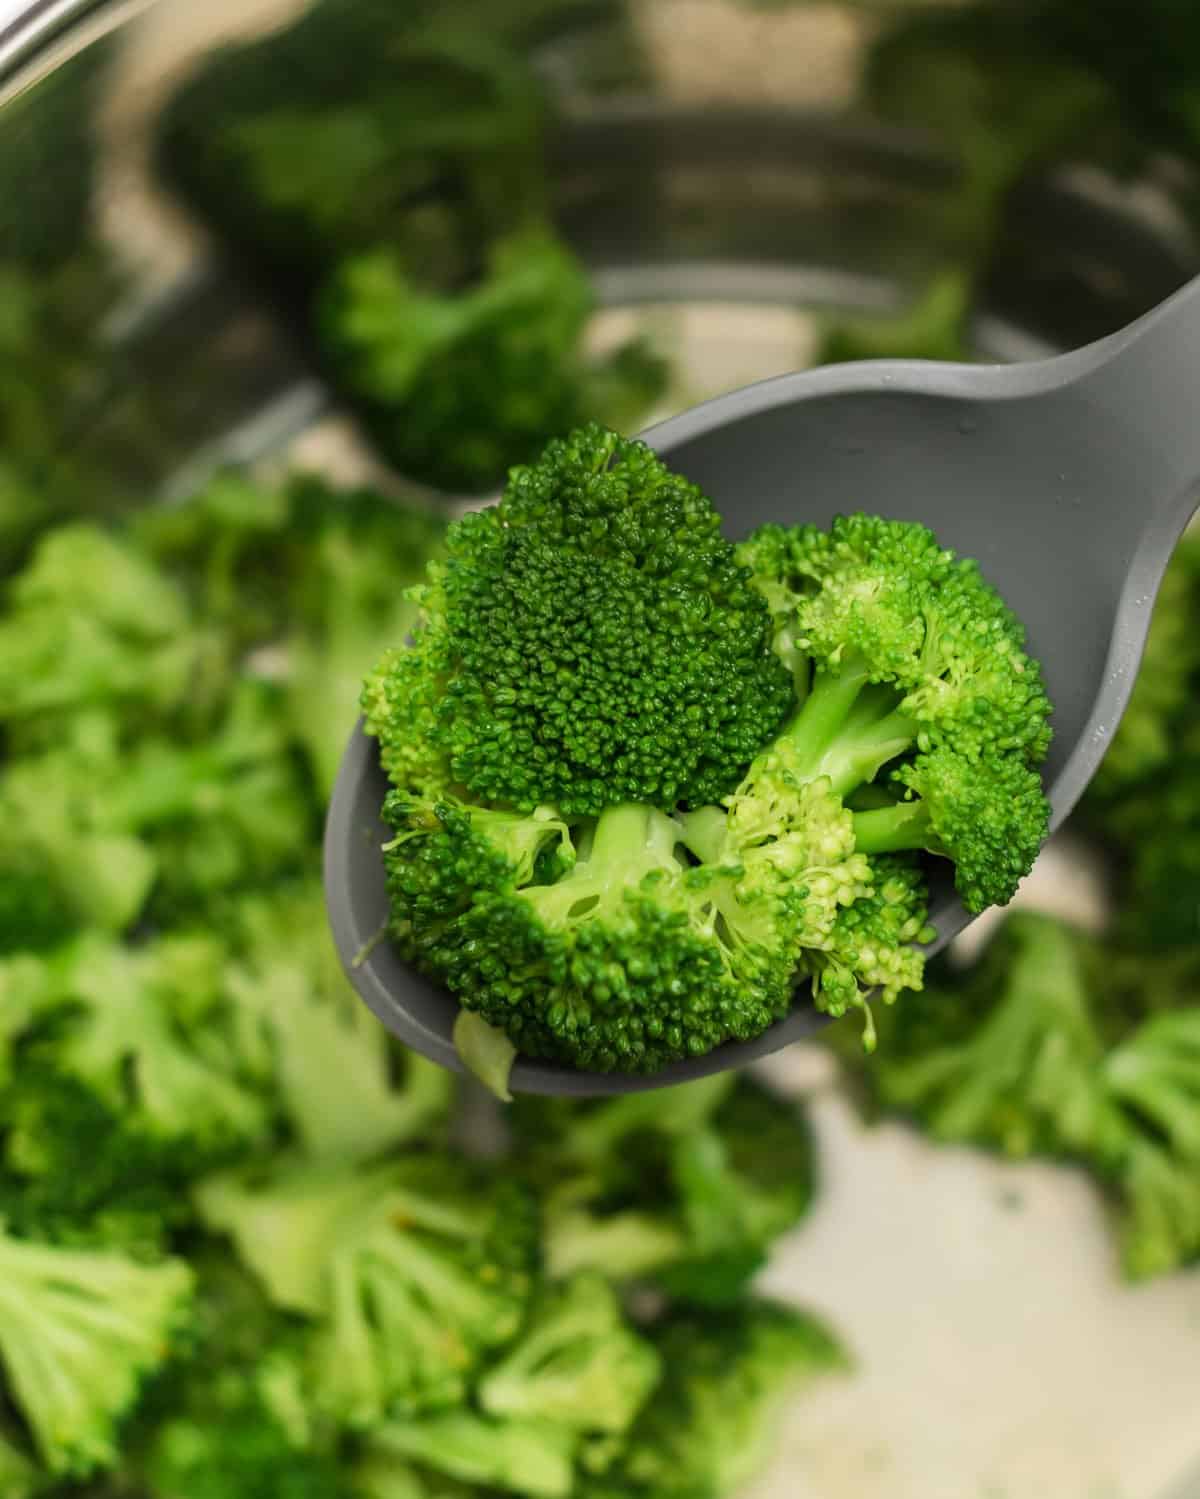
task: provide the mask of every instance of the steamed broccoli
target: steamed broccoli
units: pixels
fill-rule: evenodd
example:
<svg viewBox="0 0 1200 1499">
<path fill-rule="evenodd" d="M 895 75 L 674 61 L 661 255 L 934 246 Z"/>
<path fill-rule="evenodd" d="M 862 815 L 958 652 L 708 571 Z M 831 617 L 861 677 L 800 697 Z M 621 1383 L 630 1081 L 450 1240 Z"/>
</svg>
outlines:
<svg viewBox="0 0 1200 1499">
<path fill-rule="evenodd" d="M 699 489 L 671 471 L 644 446 L 592 425 L 548 446 L 537 464 L 514 469 L 499 505 L 465 517 L 449 531 L 446 563 L 435 566 L 417 596 L 423 614 L 415 648 L 390 651 L 368 682 L 364 703 L 386 767 L 402 788 L 443 798 L 456 783 L 481 801 L 506 803 L 527 814 L 548 803 L 567 816 L 594 815 L 626 802 L 703 804 L 732 790 L 750 760 L 779 727 L 791 702 L 790 681 L 770 649 L 769 614 L 720 531 L 720 517 Z"/>
<path fill-rule="evenodd" d="M 617 1280 L 652 1280 L 675 1298 L 720 1305 L 736 1297 L 764 1262 L 770 1244 L 802 1220 L 812 1197 L 814 1169 L 811 1137 L 802 1113 L 748 1078 L 726 1073 L 671 1089 L 665 1095 L 637 1094 L 590 1104 L 521 1098 L 513 1113 L 532 1177 L 544 1187 L 545 1251 L 548 1273 L 559 1278 L 589 1269 Z"/>
<path fill-rule="evenodd" d="M 321 1405 L 340 1423 L 369 1427 L 392 1413 L 414 1413 L 462 1401 L 470 1378 L 488 1351 L 511 1340 L 521 1325 L 530 1291 L 536 1244 L 536 1223 L 528 1195 L 516 1183 L 492 1180 L 462 1159 L 429 1155 L 368 1166 L 304 1164 L 275 1173 L 264 1182 L 225 1177 L 203 1184 L 197 1193 L 201 1214 L 210 1227 L 230 1233 L 242 1258 L 277 1305 L 324 1319 L 314 1350 L 315 1379 Z"/>
<path fill-rule="evenodd" d="M 18 1408 L 27 1423 L 43 1463 L 55 1474 L 83 1475 L 117 1462 L 118 1424 L 136 1396 L 142 1380 L 164 1365 L 186 1320 L 193 1279 L 189 1266 L 177 1259 L 145 1265 L 114 1250 L 72 1250 L 14 1238 L 0 1229 L 0 1358 Z"/>
<path fill-rule="evenodd" d="M 302 1149 L 311 1157 L 366 1158 L 418 1136 L 429 1137 L 448 1114 L 452 1099 L 451 1074 L 414 1053 L 402 1054 L 347 984 L 328 932 L 322 891 L 313 883 L 244 902 L 235 923 L 241 951 L 222 976 L 230 1010 L 231 1046 L 234 1063 L 278 1096 L 283 1114 Z"/>
<path fill-rule="evenodd" d="M 639 342 L 628 343 L 602 361 L 587 361 L 580 347 L 594 301 L 586 271 L 567 247 L 544 228 L 532 228 L 500 240 L 492 247 L 484 279 L 455 295 L 433 293 L 415 284 L 390 248 L 379 248 L 340 266 L 321 299 L 320 329 L 342 383 L 365 407 L 369 432 L 401 473 L 451 492 L 480 493 L 499 483 L 510 465 L 529 460 L 551 436 L 589 418 L 624 427 L 635 424 L 665 386 L 666 368 Z"/>
<path fill-rule="evenodd" d="M 584 1274 L 546 1291 L 534 1306 L 520 1340 L 481 1378 L 477 1395 L 484 1412 L 506 1421 L 536 1419 L 579 1432 L 622 1433 L 627 1429 L 658 1380 L 662 1369 L 655 1349 L 628 1325 L 613 1288 L 598 1275 Z"/>
<path fill-rule="evenodd" d="M 464 1407 L 390 1423 L 374 1434 L 367 1452 L 374 1458 L 418 1463 L 453 1480 L 537 1499 L 568 1499 L 576 1487 L 573 1463 L 577 1438 L 570 1429 L 550 1422 L 494 1419 Z"/>
<path fill-rule="evenodd" d="M 878 986 L 886 1002 L 920 984 L 926 903 L 920 865 L 896 854 L 926 850 L 953 858 L 959 890 L 971 911 L 1008 900 L 1039 849 L 1049 817 L 1038 771 L 1049 741 L 1049 703 L 1019 623 L 970 562 L 955 560 L 923 527 L 857 515 L 830 529 L 763 527 L 735 553 L 720 537 L 712 505 L 644 448 L 593 426 L 551 444 L 536 466 L 514 469 L 502 503 L 451 528 L 446 562 L 431 569 L 414 646 L 391 650 L 366 682 L 362 704 L 394 787 L 382 810 L 396 834 L 384 847 L 394 935 L 403 953 L 527 1053 L 594 1069 L 645 1072 L 759 1033 L 790 1010 L 798 977 L 812 978 L 816 1004 L 838 1015 Z M 854 812 L 848 799 L 886 771 L 884 805 Z"/>
<path fill-rule="evenodd" d="M 884 1044 L 867 1068 L 882 1103 L 917 1117 L 937 1140 L 983 1144 L 1020 1157 L 1036 1152 L 1101 1154 L 1109 1147 L 1115 1122 L 1101 1079 L 1105 1044 L 1093 1001 L 1098 960 L 1087 939 L 1051 917 L 1022 912 L 1011 915 L 978 964 L 955 982 L 943 967 L 938 979 L 885 1018 Z"/>
<path fill-rule="evenodd" d="M 757 1474 L 767 1461 L 784 1400 L 802 1382 L 847 1368 L 848 1358 L 829 1331 L 804 1312 L 772 1303 L 751 1301 L 727 1312 L 672 1316 L 653 1332 L 665 1369 L 664 1380 L 635 1423 L 628 1443 L 607 1468 L 582 1486 L 588 1499 L 727 1499 Z"/>
<path fill-rule="evenodd" d="M 31 1499 L 38 1488 L 42 1486 L 41 1478 L 33 1463 L 18 1444 L 15 1438 L 11 1439 L 4 1429 L 0 1428 L 0 1499 Z"/>
</svg>

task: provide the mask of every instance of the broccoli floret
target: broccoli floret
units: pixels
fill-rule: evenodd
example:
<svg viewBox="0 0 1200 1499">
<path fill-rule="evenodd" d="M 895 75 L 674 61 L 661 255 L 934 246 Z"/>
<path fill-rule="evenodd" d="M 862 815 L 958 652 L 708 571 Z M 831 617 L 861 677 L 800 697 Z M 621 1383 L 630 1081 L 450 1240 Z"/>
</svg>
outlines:
<svg viewBox="0 0 1200 1499">
<path fill-rule="evenodd" d="M 1127 1272 L 1138 1279 L 1170 1271 L 1200 1254 L 1200 1010 L 1193 1008 L 1154 1016 L 1144 1021 L 1105 1057 L 1102 1072 L 1105 1089 L 1121 1112 L 1121 1131 L 1096 1162 L 1117 1195 L 1123 1258 Z"/>
<path fill-rule="evenodd" d="M 847 1368 L 848 1359 L 830 1332 L 805 1312 L 769 1302 L 749 1301 L 725 1311 L 670 1316 L 652 1335 L 663 1359 L 664 1379 L 634 1424 L 628 1442 L 594 1484 L 582 1486 L 587 1499 L 640 1499 L 726 1499 L 757 1475 L 768 1460 L 783 1401 L 806 1381 Z"/>
<path fill-rule="evenodd" d="M 1022 912 L 1011 915 L 979 963 L 954 983 L 944 969 L 935 983 L 887 1015 L 884 1041 L 868 1071 L 883 1103 L 914 1115 L 938 1141 L 983 1144 L 1019 1157 L 1036 1152 L 1083 1154 L 1106 1151 L 1114 1129 L 1113 1112 L 1101 1080 L 1105 1044 L 1094 1013 L 1093 986 L 1097 962 L 1085 938 L 1053 918 Z"/>
<path fill-rule="evenodd" d="M 285 699 L 277 684 L 245 679 L 230 694 L 226 711 L 211 733 L 194 743 L 154 736 L 140 739 L 106 785 L 98 815 L 101 828 L 135 833 L 148 844 L 157 863 L 157 904 L 164 912 L 190 911 L 203 902 L 281 874 L 311 866 L 314 826 L 312 805 L 285 727 Z"/>
<path fill-rule="evenodd" d="M 221 1153 L 234 1144 L 248 1144 L 262 1139 L 269 1125 L 269 1110 L 256 1092 L 203 1055 L 172 1016 L 171 963 L 162 964 L 153 944 L 142 949 L 123 947 L 94 932 L 81 937 L 65 957 L 55 1033 L 42 1047 L 43 1061 L 64 1076 L 75 1078 L 152 1139 L 177 1142 L 191 1150 Z"/>
<path fill-rule="evenodd" d="M 863 516 L 838 519 L 831 529 L 764 527 L 739 549 L 773 625 L 774 676 L 763 671 L 767 644 L 706 500 L 642 449 L 593 427 L 551 446 L 538 466 L 515 471 L 500 506 L 463 521 L 421 595 L 426 618 L 413 649 L 391 651 L 365 685 L 364 708 L 394 786 L 383 811 L 397 834 L 384 848 L 395 938 L 402 952 L 525 1052 L 595 1070 L 648 1071 L 758 1034 L 790 1011 L 798 976 L 813 978 L 815 1003 L 837 1015 L 878 986 L 886 1003 L 921 981 L 926 896 L 918 864 L 891 855 L 924 849 L 954 858 L 960 893 L 971 910 L 1008 901 L 1047 834 L 1048 808 L 1038 769 L 1049 745 L 1048 700 L 1018 622 L 970 562 L 955 560 L 924 527 Z M 708 599 L 696 634 L 680 627 L 680 577 L 693 587 L 702 553 Z M 659 664 L 631 656 L 629 642 L 654 617 L 673 642 Z M 591 566 L 606 557 L 604 599 L 563 620 L 564 600 L 584 599 Z M 887 770 L 887 804 L 852 811 L 845 801 Z M 663 723 L 674 714 L 692 748 L 682 760 Z M 699 515 L 700 543 L 679 543 L 683 515 Z M 697 738 L 680 698 L 706 704 Z M 793 706 L 780 725 L 778 686 Z M 723 633 L 722 668 L 708 647 Z M 730 728 L 722 704 L 743 704 Z M 510 648 L 497 669 L 496 638 Z"/>
<path fill-rule="evenodd" d="M 180 705 L 188 695 L 198 642 L 184 595 L 127 541 L 89 524 L 59 527 L 43 539 L 29 564 L 9 586 L 0 625 L 0 717 L 23 742 L 61 738 L 64 717 L 91 707 L 111 707 L 144 714 L 160 713 Z"/>
<path fill-rule="evenodd" d="M 858 515 L 836 519 L 830 528 L 765 526 L 739 547 L 739 555 L 753 570 L 777 624 L 776 648 L 807 692 L 796 715 L 775 744 L 776 753 L 794 780 L 828 778 L 833 792 L 845 798 L 889 765 L 899 799 L 894 806 L 854 814 L 854 848 L 865 855 L 922 849 L 954 859 L 959 892 L 970 911 L 1008 902 L 1046 837 L 1049 812 L 1038 769 L 1048 750 L 1050 706 L 1037 664 L 1025 654 L 1023 627 L 970 560 L 955 559 L 922 525 Z"/>
<path fill-rule="evenodd" d="M 11 897 L 30 914 L 43 913 L 41 925 L 32 927 L 23 946 L 35 947 L 57 927 L 62 936 L 86 926 L 116 933 L 131 927 L 143 913 L 160 869 L 154 850 L 132 829 L 115 825 L 106 795 L 122 772 L 124 762 L 109 723 L 96 718 L 77 742 L 11 761 L 0 776 L 0 820 L 5 858 L 22 881 Z M 18 929 L 9 938 L 13 945 L 21 941 Z"/>
<path fill-rule="evenodd" d="M 291 731 L 306 752 L 321 799 L 329 797 L 361 693 L 363 676 L 376 660 L 379 640 L 404 641 L 417 621 L 417 606 L 408 598 L 408 588 L 419 581 L 429 561 L 440 554 L 445 528 L 440 518 L 364 488 L 340 493 L 312 476 L 294 478 L 289 486 L 290 544 L 297 554 L 289 569 L 289 626 L 283 638 L 288 657 L 286 688 Z"/>
<path fill-rule="evenodd" d="M 420 288 L 391 249 L 375 249 L 340 265 L 320 300 L 321 337 L 347 390 L 367 405 L 369 427 L 395 466 L 408 476 L 451 492 L 478 494 L 499 483 L 511 465 L 529 460 L 550 437 L 590 418 L 627 429 L 649 407 L 665 385 L 666 367 L 636 340 L 593 364 L 585 359 L 581 343 L 594 302 L 588 275 L 568 247 L 546 229 L 532 228 L 500 240 L 491 248 L 484 277 L 454 296 Z"/>
<path fill-rule="evenodd" d="M 764 1261 L 771 1242 L 802 1219 L 811 1199 L 814 1171 L 811 1135 L 798 1109 L 744 1077 L 724 1074 L 657 1094 L 637 1094 L 593 1104 L 521 1099 L 514 1114 L 526 1168 L 544 1188 L 545 1253 L 548 1272 L 558 1278 L 588 1268 L 616 1281 L 652 1279 L 676 1298 L 721 1305 L 737 1296 Z"/>
<path fill-rule="evenodd" d="M 464 1407 L 388 1424 L 373 1434 L 368 1452 L 372 1458 L 413 1462 L 458 1481 L 538 1499 L 566 1499 L 575 1489 L 573 1462 L 577 1438 L 569 1428 L 549 1422 L 512 1420 L 500 1421 Z"/>
<path fill-rule="evenodd" d="M 235 922 L 242 954 L 232 962 L 223 979 L 231 1010 L 234 1057 L 247 1073 L 278 1094 L 285 1119 L 305 1153 L 312 1157 L 367 1158 L 410 1139 L 436 1135 L 449 1113 L 452 1095 L 451 1074 L 413 1053 L 401 1053 L 347 984 L 328 932 L 320 886 L 306 884 L 242 904 Z"/>
<path fill-rule="evenodd" d="M 18 1239 L 0 1229 L 0 1356 L 17 1406 L 27 1423 L 43 1463 L 54 1473 L 77 1476 L 117 1463 L 119 1422 L 136 1398 L 143 1379 L 163 1367 L 186 1320 L 194 1276 L 186 1264 L 176 1259 L 146 1265 L 116 1251 L 66 1249 Z"/>
<path fill-rule="evenodd" d="M 660 1378 L 661 1367 L 656 1350 L 627 1323 L 612 1286 L 597 1274 L 584 1274 L 543 1292 L 519 1341 L 481 1378 L 476 1395 L 486 1413 L 505 1420 L 544 1421 L 578 1432 L 624 1433 Z"/>
<path fill-rule="evenodd" d="M 512 470 L 500 505 L 466 516 L 448 532 L 447 559 L 418 594 L 424 615 L 414 651 L 391 653 L 367 687 L 364 706 L 387 768 L 405 790 L 414 731 L 444 755 L 443 788 L 458 782 L 482 802 L 508 803 L 525 813 L 548 803 L 567 816 L 596 813 L 631 800 L 669 809 L 679 801 L 702 804 L 730 791 L 749 762 L 780 725 L 791 702 L 790 683 L 770 649 L 770 618 L 720 531 L 720 518 L 699 489 L 665 467 L 645 446 L 594 425 L 550 443 L 537 463 Z"/>
<path fill-rule="evenodd" d="M 390 1414 L 452 1405 L 464 1397 L 468 1381 L 488 1351 L 510 1340 L 520 1328 L 530 1290 L 536 1243 L 536 1222 L 529 1196 L 521 1186 L 474 1169 L 462 1159 L 430 1155 L 369 1167 L 300 1165 L 262 1182 L 225 1177 L 204 1184 L 197 1194 L 202 1215 L 211 1227 L 231 1233 L 240 1255 L 278 1305 L 323 1318 L 314 1353 L 317 1386 L 322 1406 L 345 1425 L 370 1426 Z"/>
</svg>

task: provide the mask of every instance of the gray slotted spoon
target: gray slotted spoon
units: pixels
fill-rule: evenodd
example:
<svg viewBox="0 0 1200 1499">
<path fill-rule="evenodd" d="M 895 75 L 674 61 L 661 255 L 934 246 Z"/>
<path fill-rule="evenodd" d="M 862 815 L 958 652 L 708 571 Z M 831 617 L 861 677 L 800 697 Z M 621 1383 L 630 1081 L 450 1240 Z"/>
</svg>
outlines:
<svg viewBox="0 0 1200 1499">
<path fill-rule="evenodd" d="M 1027 626 L 1031 652 L 1041 659 L 1053 704 L 1055 737 L 1045 772 L 1054 828 L 1062 824 L 1095 772 L 1128 701 L 1159 583 L 1173 547 L 1200 498 L 1200 283 L 1198 279 L 1132 326 L 1098 343 L 1053 359 L 1007 366 L 966 366 L 909 361 L 838 365 L 772 379 L 709 401 L 650 430 L 645 439 L 678 470 L 707 490 L 735 539 L 766 521 L 828 524 L 837 513 L 861 510 L 925 523 L 945 545 L 975 560 Z M 334 939 L 355 988 L 380 1020 L 406 1044 L 448 1067 L 462 1069 L 451 1037 L 458 1006 L 449 995 L 405 965 L 387 941 L 376 941 L 388 911 L 380 846 L 388 833 L 377 816 L 387 787 L 371 740 L 355 728 L 333 794 L 325 835 L 325 889 Z M 792 1013 L 753 1041 L 732 1044 L 649 1077 L 587 1073 L 519 1058 L 510 1081 L 514 1091 L 595 1096 L 658 1087 L 738 1066 L 811 1034 L 824 1021 L 800 990 Z M 931 861 L 931 916 L 938 950 L 969 923 L 942 860 Z"/>
</svg>

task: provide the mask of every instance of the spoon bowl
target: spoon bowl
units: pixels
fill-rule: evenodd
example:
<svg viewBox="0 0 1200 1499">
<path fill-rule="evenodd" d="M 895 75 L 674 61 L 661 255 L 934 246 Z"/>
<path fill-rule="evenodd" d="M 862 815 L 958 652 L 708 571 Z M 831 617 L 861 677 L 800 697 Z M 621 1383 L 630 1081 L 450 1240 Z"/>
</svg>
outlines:
<svg viewBox="0 0 1200 1499">
<path fill-rule="evenodd" d="M 897 361 L 840 365 L 779 377 L 709 401 L 648 431 L 644 439 L 675 468 L 708 492 L 735 540 L 765 522 L 829 524 L 838 513 L 865 511 L 929 526 L 945 546 L 974 559 L 1026 626 L 1031 652 L 1041 660 L 1054 711 L 1054 740 L 1045 770 L 1053 830 L 1066 819 L 1101 762 L 1132 690 L 1158 586 L 1175 543 L 1195 508 L 1200 472 L 1200 286 L 1198 280 L 1132 326 L 1098 343 L 1054 359 L 1000 367 Z M 377 815 L 387 786 L 372 742 L 359 727 L 353 732 L 335 788 L 326 829 L 325 884 L 334 939 L 354 985 L 378 1018 L 406 1044 L 448 1067 L 462 1069 L 451 1039 L 457 1005 L 448 994 L 410 969 L 380 934 L 388 911 L 380 846 L 387 834 Z M 589 1073 L 518 1058 L 511 1078 L 514 1091 L 587 1096 L 661 1087 L 746 1063 L 811 1034 L 823 1021 L 801 989 L 792 1013 L 751 1042 L 733 1043 L 649 1077 Z M 969 923 L 943 861 L 930 860 L 932 955 Z"/>
</svg>

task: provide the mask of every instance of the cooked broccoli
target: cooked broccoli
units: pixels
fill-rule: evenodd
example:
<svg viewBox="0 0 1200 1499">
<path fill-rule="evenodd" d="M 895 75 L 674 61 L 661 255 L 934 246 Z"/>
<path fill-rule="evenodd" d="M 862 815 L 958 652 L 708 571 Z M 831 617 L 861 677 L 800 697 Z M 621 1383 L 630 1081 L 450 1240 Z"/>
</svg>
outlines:
<svg viewBox="0 0 1200 1499">
<path fill-rule="evenodd" d="M 231 1143 L 246 1144 L 264 1138 L 269 1118 L 264 1102 L 254 1090 L 207 1059 L 171 1014 L 173 970 L 153 945 L 134 950 L 89 933 L 72 950 L 63 983 L 61 1027 L 47 1047 L 56 1070 L 83 1083 L 115 1109 L 121 1109 L 153 1137 L 219 1150 Z"/>
<path fill-rule="evenodd" d="M 582 1488 L 588 1499 L 726 1499 L 755 1477 L 768 1460 L 783 1401 L 802 1382 L 847 1368 L 847 1357 L 830 1332 L 806 1313 L 769 1302 L 751 1301 L 729 1311 L 672 1316 L 653 1332 L 665 1369 L 663 1382 L 635 1423 L 628 1443 L 607 1469 Z"/>
<path fill-rule="evenodd" d="M 627 1323 L 613 1288 L 599 1274 L 583 1274 L 546 1291 L 535 1304 L 519 1341 L 479 1380 L 478 1399 L 485 1413 L 507 1421 L 540 1420 L 578 1432 L 623 1433 L 629 1426 L 660 1377 L 661 1367 L 656 1350 Z"/>
<path fill-rule="evenodd" d="M 329 798 L 344 749 L 348 725 L 353 723 L 364 676 L 377 655 L 379 640 L 403 640 L 416 623 L 417 607 L 407 596 L 408 586 L 418 583 L 428 562 L 440 554 L 445 522 L 435 515 L 402 505 L 367 488 L 340 493 L 312 476 L 300 476 L 289 485 L 288 592 L 289 614 L 283 643 L 288 654 L 287 699 L 291 731 L 306 752 L 320 798 Z"/>
<path fill-rule="evenodd" d="M 1021 911 L 1011 915 L 978 964 L 956 982 L 944 966 L 938 979 L 886 1016 L 884 1042 L 867 1070 L 882 1102 L 916 1117 L 938 1141 L 985 1144 L 1011 1155 L 1102 1152 L 1110 1141 L 1115 1120 L 1100 1077 L 1105 1045 L 1094 1007 L 1093 985 L 1099 969 L 1087 939 L 1055 919 Z"/>
<path fill-rule="evenodd" d="M 18 1239 L 0 1229 L 0 1357 L 17 1405 L 29 1427 L 43 1463 L 55 1474 L 83 1475 L 117 1462 L 119 1422 L 134 1400 L 143 1379 L 164 1365 L 186 1320 L 194 1276 L 180 1259 L 145 1265 L 116 1251 L 66 1249 Z"/>
<path fill-rule="evenodd" d="M 110 706 L 151 715 L 176 707 L 187 697 L 199 643 L 182 592 L 127 541 L 94 525 L 79 524 L 57 528 L 42 540 L 28 566 L 9 585 L 0 619 L 0 719 L 19 742 L 35 739 L 52 742 L 61 737 L 66 716 L 89 708 Z"/>
<path fill-rule="evenodd" d="M 233 1054 L 242 1069 L 278 1094 L 285 1118 L 304 1152 L 312 1157 L 365 1158 L 418 1136 L 428 1138 L 448 1115 L 452 1099 L 451 1075 L 413 1052 L 401 1054 L 346 982 L 327 929 L 322 891 L 313 883 L 244 902 L 235 921 L 241 951 L 223 976 L 231 1012 Z"/>
<path fill-rule="evenodd" d="M 343 386 L 365 405 L 369 431 L 400 472 L 446 491 L 476 494 L 498 485 L 512 464 L 528 461 L 550 437 L 590 418 L 628 429 L 662 392 L 667 370 L 639 340 L 625 345 L 602 361 L 587 361 L 580 347 L 594 301 L 587 273 L 568 248 L 547 230 L 535 227 L 498 241 L 491 249 L 484 279 L 456 295 L 420 290 L 389 247 L 370 251 L 339 267 L 321 301 L 320 329 Z"/>
<path fill-rule="evenodd" d="M 748 764 L 779 727 L 791 702 L 790 681 L 770 649 L 770 619 L 720 527 L 720 518 L 700 489 L 668 470 L 645 446 L 593 425 L 550 443 L 537 463 L 512 470 L 500 505 L 467 516 L 449 530 L 446 563 L 435 566 L 418 596 L 423 616 L 415 647 L 390 652 L 369 680 L 364 696 L 369 726 L 379 739 L 384 763 L 403 789 L 440 795 L 459 783 L 479 801 L 508 803 L 524 813 L 548 803 L 565 815 L 597 814 L 626 802 L 703 804 L 732 790 Z"/>
<path fill-rule="evenodd" d="M 408 1420 L 391 1422 L 373 1435 L 368 1452 L 376 1458 L 394 1458 L 401 1463 L 416 1462 L 451 1479 L 539 1499 L 567 1499 L 575 1487 L 573 1461 L 576 1438 L 569 1428 L 549 1422 L 493 1419 L 464 1407 Z"/>
<path fill-rule="evenodd" d="M 615 1280 L 652 1280 L 676 1298 L 719 1305 L 736 1297 L 764 1262 L 769 1244 L 800 1222 L 811 1200 L 814 1172 L 811 1136 L 801 1113 L 746 1077 L 723 1074 L 669 1090 L 666 1095 L 636 1094 L 587 1105 L 519 1099 L 514 1118 L 536 1181 L 544 1185 L 545 1253 L 548 1273 L 559 1278 L 589 1269 Z"/>
<path fill-rule="evenodd" d="M 239 1254 L 278 1305 L 324 1318 L 314 1357 L 320 1402 L 339 1422 L 370 1427 L 391 1413 L 410 1413 L 457 1403 L 488 1350 L 510 1341 L 521 1325 L 530 1290 L 537 1228 L 529 1196 L 515 1183 L 492 1180 L 462 1159 L 432 1155 L 384 1162 L 373 1167 L 301 1165 L 264 1182 L 226 1177 L 202 1185 L 197 1198 L 206 1223 L 232 1235 Z"/>
<path fill-rule="evenodd" d="M 1049 703 L 1015 618 L 970 562 L 955 560 L 923 527 L 857 515 L 830 529 L 764 527 L 738 549 L 739 569 L 706 499 L 640 446 L 593 426 L 549 446 L 537 466 L 514 470 L 501 504 L 452 528 L 446 558 L 419 593 L 424 613 L 414 646 L 390 650 L 364 687 L 364 710 L 395 788 L 382 809 L 396 836 L 384 847 L 395 937 L 403 952 L 526 1053 L 598 1070 L 649 1071 L 759 1033 L 790 1010 L 797 977 L 812 977 L 816 1004 L 839 1015 L 878 985 L 886 1002 L 920 983 L 926 902 L 919 866 L 891 855 L 925 849 L 954 859 L 959 890 L 970 910 L 1008 901 L 1046 836 L 1049 811 L 1038 771 L 1049 741 Z M 884 805 L 853 812 L 845 801 L 888 769 Z"/>
</svg>

